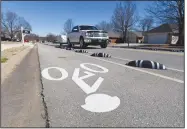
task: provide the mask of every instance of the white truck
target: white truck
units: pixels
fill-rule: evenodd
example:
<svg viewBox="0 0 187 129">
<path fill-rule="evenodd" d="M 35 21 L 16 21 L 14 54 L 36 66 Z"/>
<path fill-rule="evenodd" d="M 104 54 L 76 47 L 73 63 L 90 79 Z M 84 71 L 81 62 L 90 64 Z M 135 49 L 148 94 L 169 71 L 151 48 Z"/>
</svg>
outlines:
<svg viewBox="0 0 187 129">
<path fill-rule="evenodd" d="M 108 33 L 102 30 L 98 30 L 95 26 L 85 25 L 80 25 L 73 27 L 73 28 L 71 32 L 67 34 L 67 40 L 68 46 L 72 47 L 73 46 L 77 44 L 79 44 L 80 48 L 85 48 L 89 45 L 100 45 L 102 49 L 103 48 L 106 48 L 109 42 L 109 40 Z"/>
</svg>

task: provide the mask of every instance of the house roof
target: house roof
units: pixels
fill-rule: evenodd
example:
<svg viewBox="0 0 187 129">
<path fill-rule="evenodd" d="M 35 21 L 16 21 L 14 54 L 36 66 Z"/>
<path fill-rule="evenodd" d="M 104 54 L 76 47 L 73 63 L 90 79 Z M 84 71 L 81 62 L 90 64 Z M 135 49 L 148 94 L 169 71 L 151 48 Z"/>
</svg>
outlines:
<svg viewBox="0 0 187 129">
<path fill-rule="evenodd" d="M 109 38 L 110 37 L 120 38 L 121 37 L 121 33 L 119 32 L 112 31 L 108 31 Z M 143 33 L 142 35 L 142 32 L 134 31 L 128 31 L 129 35 L 131 33 L 139 37 L 142 37 Z"/>
<path fill-rule="evenodd" d="M 108 31 L 108 36 L 111 37 L 119 38 L 121 35 L 119 32 L 112 31 Z"/>
<path fill-rule="evenodd" d="M 159 26 L 148 31 L 146 32 L 149 33 L 158 33 L 169 32 L 178 33 L 178 28 L 177 24 L 163 24 Z"/>
<path fill-rule="evenodd" d="M 136 35 L 136 36 L 141 37 L 143 36 L 142 33 L 143 32 L 137 31 L 130 31 Z"/>
</svg>

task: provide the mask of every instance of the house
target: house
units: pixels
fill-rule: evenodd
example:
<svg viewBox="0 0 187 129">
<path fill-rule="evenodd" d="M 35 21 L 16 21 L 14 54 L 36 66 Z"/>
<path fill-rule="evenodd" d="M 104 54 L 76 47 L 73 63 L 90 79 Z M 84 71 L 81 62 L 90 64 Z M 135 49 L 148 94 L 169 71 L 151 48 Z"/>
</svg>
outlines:
<svg viewBox="0 0 187 129">
<path fill-rule="evenodd" d="M 11 41 L 11 37 L 5 32 L 1 32 L 1 41 Z"/>
<path fill-rule="evenodd" d="M 128 31 L 127 34 L 127 41 L 130 43 L 142 43 L 142 41 L 143 37 L 142 32 L 134 31 Z"/>
<path fill-rule="evenodd" d="M 111 43 L 121 43 L 122 42 L 121 33 L 119 32 L 112 31 L 108 31 L 108 35 L 110 40 L 111 40 Z"/>
<path fill-rule="evenodd" d="M 131 43 L 135 43 L 142 42 L 143 37 L 142 32 L 130 31 L 128 31 L 127 34 L 127 42 Z M 112 43 L 123 43 L 121 33 L 119 32 L 110 31 L 108 32 L 109 38 L 110 39 Z"/>
<path fill-rule="evenodd" d="M 155 28 L 152 28 L 154 29 L 148 31 L 144 33 L 144 43 L 153 44 L 170 44 L 172 40 L 172 37 L 176 36 L 174 37 L 178 36 L 178 28 L 177 24 L 163 24 Z"/>
</svg>

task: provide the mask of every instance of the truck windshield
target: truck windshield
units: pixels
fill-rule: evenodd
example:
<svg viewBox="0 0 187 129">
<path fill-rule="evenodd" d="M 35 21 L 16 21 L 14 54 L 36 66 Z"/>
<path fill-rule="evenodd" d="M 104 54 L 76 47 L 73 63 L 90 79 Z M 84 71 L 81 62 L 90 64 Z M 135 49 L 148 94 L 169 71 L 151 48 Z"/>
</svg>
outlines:
<svg viewBox="0 0 187 129">
<path fill-rule="evenodd" d="M 80 28 L 80 30 L 98 30 L 96 27 L 92 26 L 79 26 Z"/>
</svg>

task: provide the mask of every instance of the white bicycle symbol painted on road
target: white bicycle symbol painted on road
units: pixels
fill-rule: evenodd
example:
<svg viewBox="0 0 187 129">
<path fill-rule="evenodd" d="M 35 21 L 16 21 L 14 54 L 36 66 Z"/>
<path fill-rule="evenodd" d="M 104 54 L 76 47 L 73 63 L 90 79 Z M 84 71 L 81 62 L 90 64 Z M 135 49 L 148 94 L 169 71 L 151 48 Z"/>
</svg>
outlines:
<svg viewBox="0 0 187 129">
<path fill-rule="evenodd" d="M 106 68 L 96 64 L 87 63 L 83 63 L 79 66 L 83 69 L 88 71 L 84 71 L 85 75 L 80 77 L 79 78 L 80 68 L 75 68 L 72 78 L 73 81 L 88 95 L 85 100 L 85 104 L 80 106 L 84 109 L 91 112 L 97 112 L 99 113 L 104 112 L 108 112 L 116 109 L 120 104 L 120 99 L 116 96 L 113 97 L 106 94 L 103 94 L 95 93 L 100 86 L 104 80 L 104 78 L 100 77 L 96 80 L 94 84 L 91 86 L 86 83 L 84 82 L 86 81 L 83 80 L 96 75 L 93 73 L 107 73 L 109 70 Z M 42 72 L 42 76 L 46 79 L 54 81 L 61 81 L 67 78 L 68 77 L 68 73 L 65 69 L 57 67 L 47 67 L 49 68 L 45 68 Z M 49 70 L 51 69 L 55 69 L 60 71 L 61 73 L 61 77 L 59 78 L 54 78 L 49 75 Z M 102 69 L 101 71 L 91 69 L 85 65 L 91 65 L 96 67 Z"/>
</svg>

